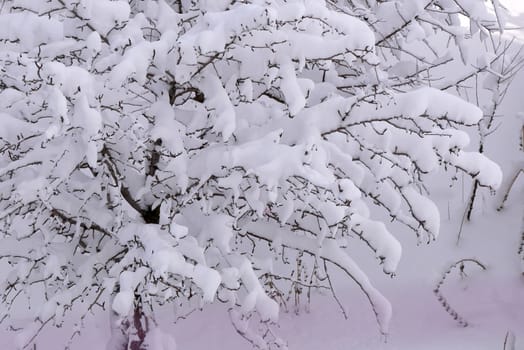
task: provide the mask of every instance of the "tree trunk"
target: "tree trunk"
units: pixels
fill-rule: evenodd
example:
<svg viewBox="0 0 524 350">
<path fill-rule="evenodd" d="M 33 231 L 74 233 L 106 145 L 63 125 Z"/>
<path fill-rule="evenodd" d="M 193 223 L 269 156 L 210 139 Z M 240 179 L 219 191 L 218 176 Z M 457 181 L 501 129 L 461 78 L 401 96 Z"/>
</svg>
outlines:
<svg viewBox="0 0 524 350">
<path fill-rule="evenodd" d="M 135 295 L 135 304 L 132 319 L 132 327 L 129 329 L 132 330 L 133 339 L 131 341 L 129 345 L 129 350 L 147 350 L 145 346 L 145 340 L 147 333 L 149 329 L 148 319 L 143 310 L 142 303 L 140 296 Z"/>
<path fill-rule="evenodd" d="M 111 329 L 111 336 L 109 342 L 107 343 L 106 350 L 147 350 L 145 342 L 146 337 L 149 330 L 149 323 L 147 315 L 144 312 L 140 296 L 135 295 L 133 314 L 125 318 L 121 319 L 115 312 L 111 311 L 110 319 Z"/>
</svg>

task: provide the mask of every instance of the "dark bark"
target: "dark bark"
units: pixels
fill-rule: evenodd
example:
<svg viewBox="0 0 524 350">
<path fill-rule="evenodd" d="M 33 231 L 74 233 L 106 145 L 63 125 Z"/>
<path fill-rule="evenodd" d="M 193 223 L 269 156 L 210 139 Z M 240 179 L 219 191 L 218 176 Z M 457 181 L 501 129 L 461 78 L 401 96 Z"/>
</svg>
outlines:
<svg viewBox="0 0 524 350">
<path fill-rule="evenodd" d="M 467 212 L 466 218 L 470 222 L 473 209 L 479 186 L 479 182 L 476 180 L 475 180 L 469 202 Z"/>
<path fill-rule="evenodd" d="M 147 333 L 149 329 L 148 319 L 143 310 L 141 298 L 139 295 L 135 295 L 135 303 L 134 310 L 132 318 L 133 329 L 136 334 L 135 339 L 130 342 L 129 346 L 129 350 L 147 350 L 145 346 L 145 340 Z"/>
</svg>

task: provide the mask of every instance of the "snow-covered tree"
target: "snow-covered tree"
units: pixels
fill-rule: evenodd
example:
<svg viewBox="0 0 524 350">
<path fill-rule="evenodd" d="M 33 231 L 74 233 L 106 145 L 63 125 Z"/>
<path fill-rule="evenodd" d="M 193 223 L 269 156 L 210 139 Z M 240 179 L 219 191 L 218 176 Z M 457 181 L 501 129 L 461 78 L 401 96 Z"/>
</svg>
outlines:
<svg viewBox="0 0 524 350">
<path fill-rule="evenodd" d="M 108 348 L 138 350 L 157 340 L 151 313 L 155 306 L 170 302 L 185 308 L 219 301 L 225 305 L 238 332 L 259 348 L 286 346 L 271 329 L 281 306 L 315 288 L 333 289 L 328 268 L 338 268 L 347 274 L 368 298 L 382 333 L 387 331 L 392 308 L 345 249 L 363 240 L 388 274 L 394 275 L 402 251 L 399 242 L 378 217 L 400 222 L 422 242 L 433 240 L 439 233 L 439 211 L 424 193 L 424 175 L 443 167 L 470 174 L 482 187 L 497 188 L 503 176 L 498 166 L 478 152 L 464 151 L 470 139 L 462 127 L 476 126 L 483 116 L 481 109 L 443 90 L 447 87 L 434 82 L 445 66 L 457 62 L 472 37 L 464 25 L 487 37 L 496 22 L 482 1 L 450 0 L 341 1 L 301 0 L 205 1 L 15 0 L 2 3 L 0 17 L 0 196 L 1 237 L 0 258 L 13 267 L 3 278 L 1 319 L 20 331 L 20 347 L 29 346 L 45 325 L 63 325 L 64 315 L 73 310 L 79 329 L 85 316 L 99 307 L 111 310 L 114 332 Z M 16 312 L 27 297 L 33 300 L 30 325 Z M 248 321 L 259 320 L 267 329 L 258 333 Z M 481 53 L 487 68 L 491 62 Z"/>
</svg>

